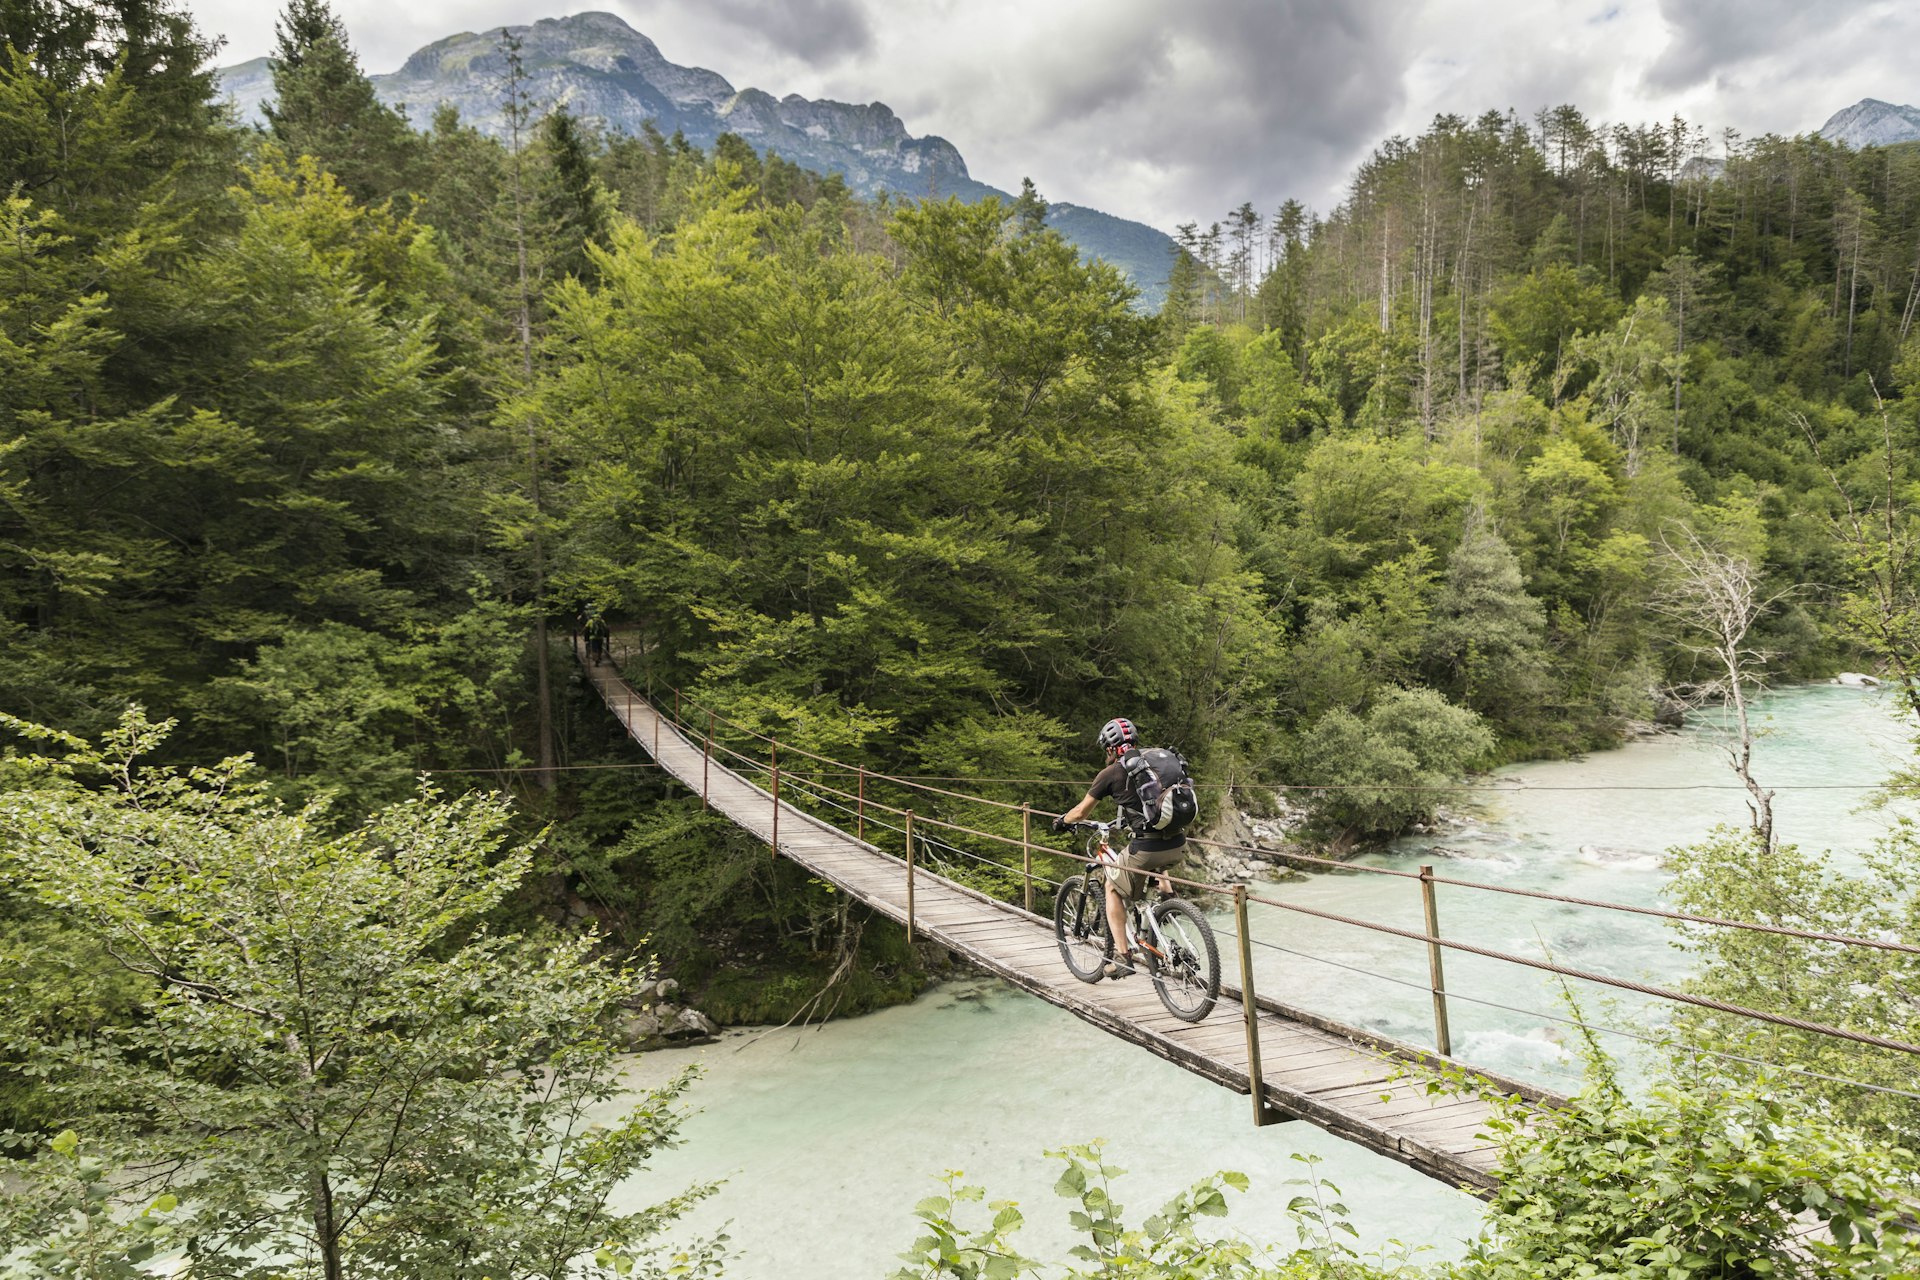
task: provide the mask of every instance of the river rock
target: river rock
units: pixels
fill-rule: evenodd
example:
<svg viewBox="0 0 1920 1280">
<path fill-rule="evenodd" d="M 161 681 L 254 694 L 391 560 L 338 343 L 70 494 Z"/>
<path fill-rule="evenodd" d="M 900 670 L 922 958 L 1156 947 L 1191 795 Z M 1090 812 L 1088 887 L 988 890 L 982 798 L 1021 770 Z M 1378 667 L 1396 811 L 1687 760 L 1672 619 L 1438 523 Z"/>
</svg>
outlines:
<svg viewBox="0 0 1920 1280">
<path fill-rule="evenodd" d="M 659 1014 L 651 1009 L 626 1014 L 617 1019 L 614 1026 L 615 1040 L 626 1050 L 637 1051 L 657 1042 L 661 1034 L 662 1026 Z"/>
<path fill-rule="evenodd" d="M 1852 672 L 1843 672 L 1834 677 L 1833 683 L 1844 686 L 1853 687 L 1864 687 L 1868 688 L 1879 687 L 1882 682 L 1879 678 L 1864 673 Z"/>
<path fill-rule="evenodd" d="M 713 1020 L 695 1008 L 664 1003 L 629 1012 L 618 1018 L 613 1027 L 615 1040 L 624 1051 L 637 1052 L 670 1044 L 681 1045 L 711 1039 L 719 1035 L 719 1028 Z"/>
<path fill-rule="evenodd" d="M 688 1040 L 710 1038 L 718 1034 L 719 1028 L 713 1021 L 697 1009 L 686 1007 L 678 1009 L 665 1033 L 668 1039 L 677 1042 L 684 1042 Z"/>
</svg>

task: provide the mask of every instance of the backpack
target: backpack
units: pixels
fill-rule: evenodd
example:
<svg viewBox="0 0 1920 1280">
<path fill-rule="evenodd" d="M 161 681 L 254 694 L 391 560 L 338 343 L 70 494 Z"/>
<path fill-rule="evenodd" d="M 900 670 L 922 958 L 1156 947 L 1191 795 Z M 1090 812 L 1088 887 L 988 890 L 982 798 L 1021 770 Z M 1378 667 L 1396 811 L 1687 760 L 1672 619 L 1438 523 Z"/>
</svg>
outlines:
<svg viewBox="0 0 1920 1280">
<path fill-rule="evenodd" d="M 1183 830 L 1197 818 L 1197 796 L 1189 775 L 1187 763 L 1177 752 L 1163 748 L 1147 748 L 1125 752 L 1119 761 L 1127 771 L 1138 813 L 1129 815 L 1138 832 L 1170 836 Z"/>
</svg>

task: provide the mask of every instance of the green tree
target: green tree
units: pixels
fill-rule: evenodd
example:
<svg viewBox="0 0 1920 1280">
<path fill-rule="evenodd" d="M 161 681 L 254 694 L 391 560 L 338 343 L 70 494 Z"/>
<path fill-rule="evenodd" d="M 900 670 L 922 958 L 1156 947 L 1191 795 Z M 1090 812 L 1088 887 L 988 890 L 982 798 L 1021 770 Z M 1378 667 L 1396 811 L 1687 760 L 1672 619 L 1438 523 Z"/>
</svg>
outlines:
<svg viewBox="0 0 1920 1280">
<path fill-rule="evenodd" d="M 1672 900 L 1678 909 L 1692 914 L 1920 946 L 1920 916 L 1913 890 L 1920 881 L 1920 834 L 1904 825 L 1865 854 L 1864 867 L 1840 866 L 1831 854 L 1765 840 L 1754 830 L 1721 829 L 1706 841 L 1670 850 Z M 1843 945 L 1741 930 L 1699 926 L 1677 929 L 1680 945 L 1698 960 L 1687 988 L 1703 996 L 1884 1037 L 1920 1043 L 1920 1015 L 1903 995 L 1920 977 L 1920 958 L 1909 952 Z M 1795 1069 L 1791 1088 L 1861 1134 L 1885 1137 L 1910 1149 L 1920 1146 L 1920 1103 L 1900 1093 L 1911 1083 L 1911 1056 L 1783 1027 L 1726 1017 L 1705 1009 L 1687 1009 L 1679 1017 L 1685 1043 L 1736 1057 L 1703 1057 L 1676 1048 L 1688 1067 L 1716 1079 L 1748 1084 L 1764 1069 L 1740 1058 Z"/>
<path fill-rule="evenodd" d="M 1020 1253 L 1016 1238 L 1027 1220 L 1015 1201 L 987 1201 L 985 1188 L 965 1183 L 960 1172 L 948 1172 L 939 1193 L 922 1199 L 913 1210 L 921 1234 L 901 1257 L 908 1265 L 895 1272 L 891 1280 L 1016 1280 L 1020 1277 L 1058 1276 L 1065 1280 L 1135 1280 L 1380 1280 L 1414 1272 L 1360 1257 L 1347 1238 L 1356 1235 L 1336 1187 L 1315 1176 L 1290 1181 L 1308 1188 L 1291 1199 L 1286 1211 L 1304 1243 L 1297 1250 L 1265 1249 L 1207 1227 L 1230 1213 L 1227 1192 L 1245 1193 L 1250 1185 L 1246 1175 L 1226 1171 L 1198 1180 L 1136 1226 L 1115 1194 L 1125 1171 L 1107 1162 L 1100 1141 L 1047 1152 L 1064 1166 L 1053 1191 L 1072 1205 L 1067 1215 L 1077 1242 L 1058 1266 Z M 1318 1157 L 1296 1155 L 1310 1170 Z"/>
<path fill-rule="evenodd" d="M 226 126 L 210 61 L 218 43 L 201 35 L 175 0 L 15 0 L 0 7 L 0 189 L 55 210 L 85 238 L 128 226 L 143 204 L 161 203 L 178 216 L 197 200 L 216 195 L 232 155 L 233 134 Z"/>
<path fill-rule="evenodd" d="M 1551 393 L 1549 398 L 1557 402 L 1564 379 L 1560 368 L 1570 353 L 1569 347 L 1578 335 L 1601 332 L 1613 326 L 1620 309 L 1601 284 L 1566 263 L 1550 263 L 1519 281 L 1496 300 L 1488 323 L 1500 347 L 1511 382 Z"/>
<path fill-rule="evenodd" d="M 275 102 L 264 108 L 272 134 L 293 156 L 312 155 L 359 200 L 371 203 L 417 189 L 421 142 L 403 115 L 379 102 L 349 43 L 345 28 L 326 0 L 289 0 L 276 25 L 277 45 L 272 62 Z"/>
<path fill-rule="evenodd" d="M 1506 733 L 1523 734 L 1535 717 L 1546 683 L 1544 641 L 1545 613 L 1541 603 L 1527 592 L 1518 560 L 1479 507 L 1469 511 L 1464 534 L 1449 559 L 1445 578 L 1432 603 L 1432 625 L 1426 630 L 1423 649 L 1435 685 L 1486 716 Z"/>
<path fill-rule="evenodd" d="M 639 1213 L 610 1211 L 608 1193 L 675 1133 L 677 1083 L 602 1123 L 597 1113 L 621 1090 L 607 1020 L 635 976 L 593 957 L 595 938 L 539 939 L 494 930 L 488 923 L 531 870 L 530 851 L 505 845 L 506 807 L 496 799 L 446 800 L 429 791 L 336 835 L 319 805 L 290 812 L 269 799 L 242 759 L 180 774 L 146 763 L 167 732 L 134 713 L 98 748 L 7 718 L 9 731 L 51 746 L 53 754 L 11 755 L 0 768 L 0 840 L 7 876 L 51 912 L 95 933 L 114 962 L 149 985 L 140 1020 L 88 1041 L 42 1041 L 31 1061 L 60 1109 L 115 1176 L 96 1193 L 138 1211 L 162 1190 L 184 1207 L 172 1230 L 197 1267 L 245 1272 L 267 1257 L 299 1276 L 551 1277 L 622 1272 L 658 1229 L 712 1188 L 702 1186 Z M 57 1247 L 61 1187 L 74 1180 L 70 1137 L 17 1171 L 43 1190 L 0 1209 L 0 1250 Z M 711 1253 L 704 1245 L 681 1261 L 702 1275 Z"/>
<path fill-rule="evenodd" d="M 592 269 L 588 246 L 606 247 L 612 201 L 595 172 L 595 143 L 585 127 L 561 104 L 542 117 L 536 131 L 537 165 L 531 181 L 535 217 L 544 244 L 539 254 L 544 278 L 555 280 L 568 276 L 586 278 Z"/>
<path fill-rule="evenodd" d="M 1291 756 L 1291 774 L 1305 789 L 1300 798 L 1315 822 L 1338 832 L 1342 839 L 1394 834 L 1452 801 L 1461 773 L 1492 753 L 1495 738 L 1474 712 L 1451 704 L 1432 688 L 1395 689 L 1379 700 L 1363 718 L 1340 708 L 1324 714 L 1299 740 Z"/>
</svg>

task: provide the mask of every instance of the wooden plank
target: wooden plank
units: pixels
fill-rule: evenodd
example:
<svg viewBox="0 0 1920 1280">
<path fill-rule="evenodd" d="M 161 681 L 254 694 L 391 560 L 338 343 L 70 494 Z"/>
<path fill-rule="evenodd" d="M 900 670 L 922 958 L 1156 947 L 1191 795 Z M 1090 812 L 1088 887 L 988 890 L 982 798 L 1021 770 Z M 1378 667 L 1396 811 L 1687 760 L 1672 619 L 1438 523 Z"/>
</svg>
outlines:
<svg viewBox="0 0 1920 1280">
<path fill-rule="evenodd" d="M 1487 1107 L 1470 1102 L 1458 1102 L 1442 1107 L 1424 1106 L 1424 1099 L 1398 1098 L 1382 1104 L 1376 1094 L 1348 1100 L 1343 1104 L 1338 1099 L 1329 1099 L 1332 1103 L 1346 1106 L 1382 1125 L 1408 1132 L 1410 1126 L 1437 1129 L 1459 1122 L 1483 1125 L 1491 1118 Z"/>
<path fill-rule="evenodd" d="M 1326 1062 L 1371 1059 L 1377 1060 L 1376 1055 L 1365 1054 L 1342 1042 L 1326 1040 L 1310 1043 L 1294 1042 L 1278 1049 L 1271 1048 L 1264 1033 L 1261 1038 L 1263 1062 L 1271 1061 L 1278 1065 L 1303 1067 Z"/>
<path fill-rule="evenodd" d="M 1479 1146 L 1478 1137 L 1486 1128 L 1492 1117 L 1486 1114 L 1478 1119 L 1459 1119 L 1422 1125 L 1415 1121 L 1397 1121 L 1389 1127 L 1392 1131 L 1415 1137 L 1436 1148 L 1455 1146 Z"/>
<path fill-rule="evenodd" d="M 1262 1071 L 1268 1078 L 1283 1081 L 1292 1091 L 1315 1096 L 1323 1090 L 1346 1088 L 1388 1078 L 1391 1070 L 1382 1064 L 1358 1059 L 1347 1063 L 1288 1071 L 1264 1070 L 1265 1058 Z M 1344 1109 L 1315 1097 L 1321 1104 L 1337 1110 Z"/>
</svg>

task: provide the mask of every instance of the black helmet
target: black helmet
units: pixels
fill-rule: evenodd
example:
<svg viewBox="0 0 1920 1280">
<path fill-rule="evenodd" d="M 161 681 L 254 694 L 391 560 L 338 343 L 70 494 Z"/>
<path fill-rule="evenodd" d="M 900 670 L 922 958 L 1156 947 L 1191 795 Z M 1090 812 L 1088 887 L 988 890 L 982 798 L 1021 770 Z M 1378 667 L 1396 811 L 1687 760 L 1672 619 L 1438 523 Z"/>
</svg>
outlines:
<svg viewBox="0 0 1920 1280">
<path fill-rule="evenodd" d="M 1098 744 L 1107 751 L 1114 752 L 1137 744 L 1137 731 L 1132 722 L 1124 718 L 1114 718 L 1105 723 L 1097 735 Z"/>
</svg>

